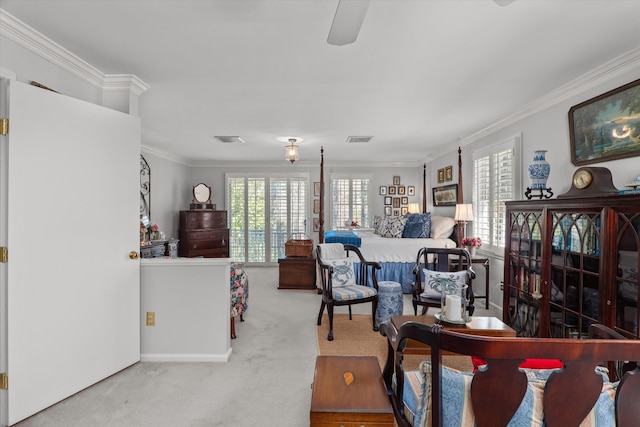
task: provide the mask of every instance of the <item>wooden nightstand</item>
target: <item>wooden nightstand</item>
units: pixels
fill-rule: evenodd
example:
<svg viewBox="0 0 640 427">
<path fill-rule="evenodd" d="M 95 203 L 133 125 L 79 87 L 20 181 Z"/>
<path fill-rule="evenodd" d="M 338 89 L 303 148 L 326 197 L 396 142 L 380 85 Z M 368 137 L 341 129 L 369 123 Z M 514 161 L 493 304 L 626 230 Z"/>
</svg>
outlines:
<svg viewBox="0 0 640 427">
<path fill-rule="evenodd" d="M 489 309 L 489 305 L 490 275 L 490 265 L 489 258 L 480 256 L 476 256 L 471 259 L 471 264 L 479 264 L 483 266 L 485 270 L 485 295 L 475 295 L 475 299 L 485 299 L 485 309 Z M 458 269 L 458 258 L 449 258 L 449 268 L 451 272 Z"/>
<path fill-rule="evenodd" d="M 278 289 L 289 289 L 316 290 L 316 267 L 315 258 L 313 254 L 306 257 L 293 257 L 281 256 L 278 261 L 279 265 L 279 284 Z"/>
</svg>

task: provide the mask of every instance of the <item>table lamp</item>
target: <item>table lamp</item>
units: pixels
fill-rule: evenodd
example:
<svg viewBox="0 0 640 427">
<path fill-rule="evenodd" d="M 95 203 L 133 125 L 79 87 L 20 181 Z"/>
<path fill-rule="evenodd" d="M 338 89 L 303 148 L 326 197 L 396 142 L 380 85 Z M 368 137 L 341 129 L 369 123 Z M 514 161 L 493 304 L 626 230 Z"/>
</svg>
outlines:
<svg viewBox="0 0 640 427">
<path fill-rule="evenodd" d="M 408 208 L 408 212 L 413 214 L 420 213 L 421 213 L 421 209 L 419 204 L 417 203 L 409 203 Z"/>
<path fill-rule="evenodd" d="M 457 204 L 454 219 L 458 222 L 459 230 L 459 239 L 460 243 L 465 237 L 466 233 L 466 227 L 467 223 L 474 220 L 473 212 L 473 208 L 472 204 Z"/>
</svg>

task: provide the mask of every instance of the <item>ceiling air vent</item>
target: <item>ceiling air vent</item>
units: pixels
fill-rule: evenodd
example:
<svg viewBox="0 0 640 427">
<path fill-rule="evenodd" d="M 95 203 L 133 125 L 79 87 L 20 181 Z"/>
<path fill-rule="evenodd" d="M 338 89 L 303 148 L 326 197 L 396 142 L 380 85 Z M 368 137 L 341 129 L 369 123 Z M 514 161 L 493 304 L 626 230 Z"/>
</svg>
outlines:
<svg viewBox="0 0 640 427">
<path fill-rule="evenodd" d="M 217 139 L 224 143 L 244 143 L 244 141 L 238 136 L 215 136 Z"/>
<path fill-rule="evenodd" d="M 349 143 L 368 143 L 374 137 L 372 136 L 349 136 L 346 142 Z"/>
</svg>

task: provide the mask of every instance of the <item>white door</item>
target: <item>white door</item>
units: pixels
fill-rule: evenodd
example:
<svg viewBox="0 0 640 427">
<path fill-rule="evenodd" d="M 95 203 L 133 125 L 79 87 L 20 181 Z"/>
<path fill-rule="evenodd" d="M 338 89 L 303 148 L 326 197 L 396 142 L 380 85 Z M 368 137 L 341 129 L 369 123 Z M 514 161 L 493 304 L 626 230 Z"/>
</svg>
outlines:
<svg viewBox="0 0 640 427">
<path fill-rule="evenodd" d="M 9 135 L 1 142 L 8 145 L 7 204 L 7 241 L 9 260 L 6 266 L 7 357 L 9 382 L 8 395 L 8 423 L 13 424 L 73 394 L 138 361 L 140 344 L 139 307 L 139 260 L 129 258 L 129 252 L 138 250 L 138 183 L 140 143 L 140 120 L 132 116 L 11 80 L 8 85 L 9 127 Z"/>
</svg>

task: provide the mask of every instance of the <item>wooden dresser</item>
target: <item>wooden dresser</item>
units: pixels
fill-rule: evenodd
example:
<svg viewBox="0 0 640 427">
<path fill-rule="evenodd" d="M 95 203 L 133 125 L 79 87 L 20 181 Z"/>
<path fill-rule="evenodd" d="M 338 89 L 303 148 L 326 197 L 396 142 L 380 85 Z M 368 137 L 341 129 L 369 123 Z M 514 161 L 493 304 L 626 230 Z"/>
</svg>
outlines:
<svg viewBox="0 0 640 427">
<path fill-rule="evenodd" d="M 227 211 L 201 210 L 180 211 L 180 223 L 179 234 L 180 238 L 179 247 L 179 252 L 181 257 L 229 258 L 229 230 L 227 224 Z"/>
</svg>

